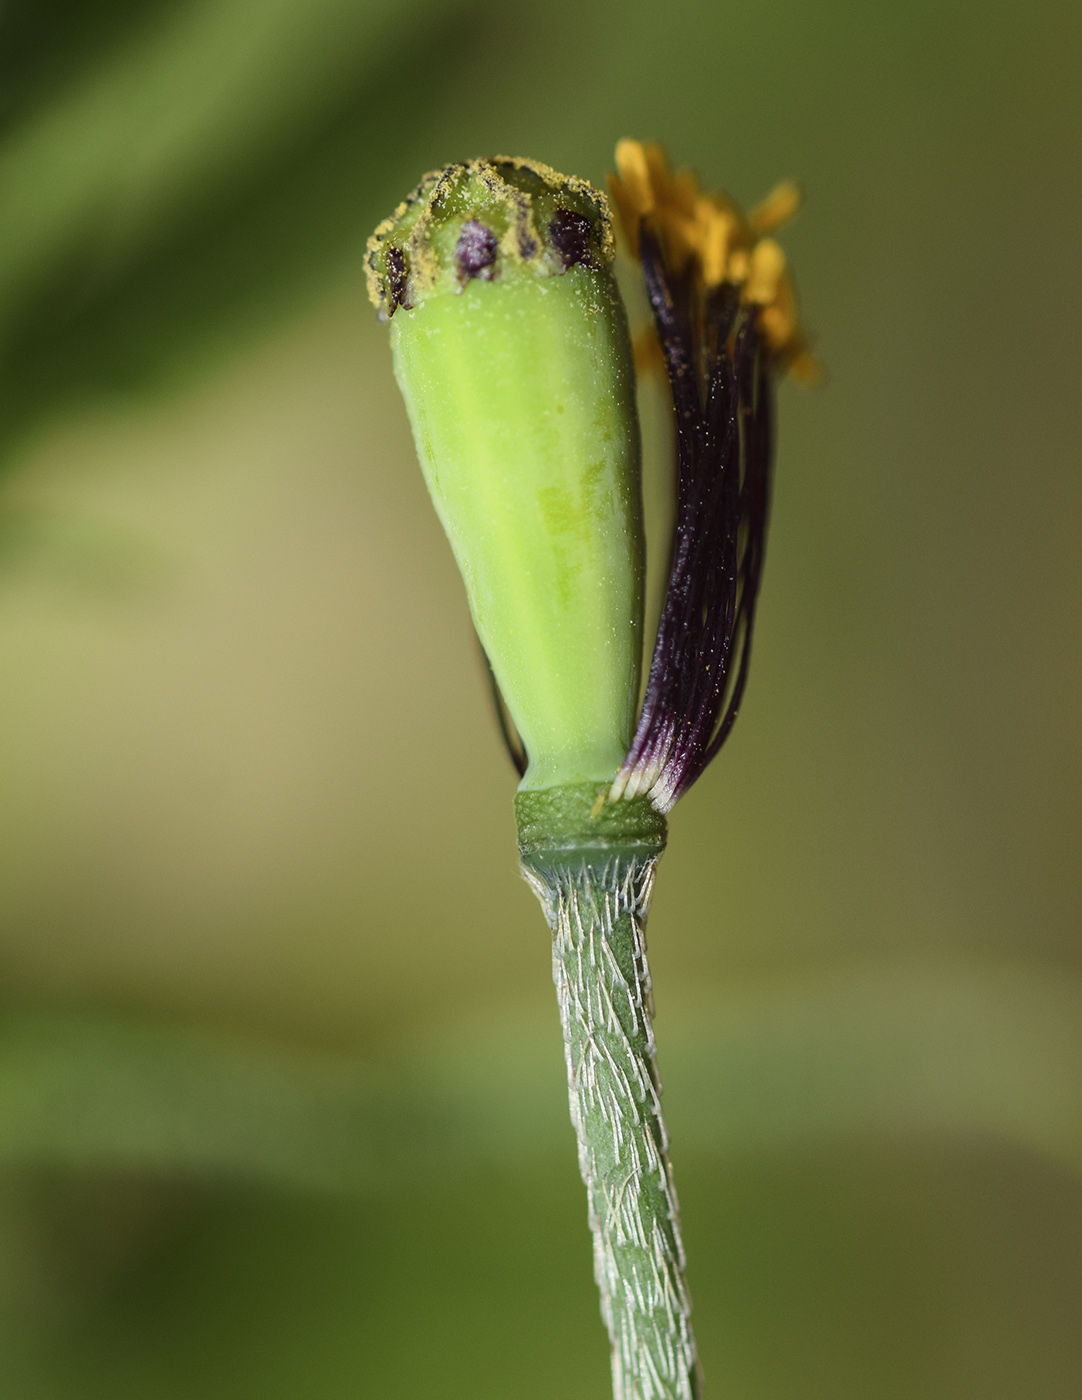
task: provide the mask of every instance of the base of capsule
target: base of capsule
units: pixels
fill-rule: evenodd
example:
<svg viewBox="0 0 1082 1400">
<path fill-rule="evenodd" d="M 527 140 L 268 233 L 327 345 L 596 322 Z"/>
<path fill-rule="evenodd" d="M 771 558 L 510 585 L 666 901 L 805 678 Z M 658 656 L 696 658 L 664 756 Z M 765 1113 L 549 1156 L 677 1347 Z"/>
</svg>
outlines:
<svg viewBox="0 0 1082 1400">
<path fill-rule="evenodd" d="M 582 783 L 518 792 L 514 800 L 521 861 L 527 869 L 539 870 L 555 865 L 604 863 L 620 857 L 650 858 L 663 852 L 667 837 L 667 823 L 646 798 L 613 802 L 602 801 L 608 794 L 611 783 Z"/>
</svg>

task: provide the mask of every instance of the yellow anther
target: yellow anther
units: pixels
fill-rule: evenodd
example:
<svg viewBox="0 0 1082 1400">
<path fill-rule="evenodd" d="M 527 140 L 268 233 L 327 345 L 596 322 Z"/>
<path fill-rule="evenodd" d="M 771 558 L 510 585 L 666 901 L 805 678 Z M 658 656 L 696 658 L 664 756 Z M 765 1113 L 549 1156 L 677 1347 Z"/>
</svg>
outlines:
<svg viewBox="0 0 1082 1400">
<path fill-rule="evenodd" d="M 788 372 L 800 383 L 810 387 L 822 385 L 827 377 L 827 372 L 823 363 L 814 353 L 807 349 L 801 349 L 786 366 Z"/>
<path fill-rule="evenodd" d="M 753 232 L 758 236 L 776 231 L 793 217 L 801 205 L 803 196 L 800 187 L 794 181 L 788 180 L 780 183 L 758 204 L 749 212 L 748 221 Z"/>
<path fill-rule="evenodd" d="M 765 342 L 775 354 L 780 354 L 790 345 L 796 333 L 797 327 L 794 317 L 787 308 L 775 304 L 761 308 L 757 321 Z"/>
<path fill-rule="evenodd" d="M 668 202 L 669 190 L 672 178 L 666 153 L 659 142 L 648 142 L 641 147 L 656 204 Z"/>
<path fill-rule="evenodd" d="M 726 277 L 735 285 L 742 286 L 749 276 L 751 260 L 749 251 L 744 248 L 736 248 L 729 257 Z"/>
<path fill-rule="evenodd" d="M 782 354 L 793 345 L 799 333 L 799 327 L 795 295 L 790 278 L 783 273 L 777 280 L 769 304 L 763 305 L 758 317 L 759 327 L 768 346 L 777 354 Z"/>
<path fill-rule="evenodd" d="M 698 204 L 701 197 L 700 184 L 696 173 L 689 168 L 683 168 L 675 173 L 668 186 L 669 199 L 675 209 L 686 218 L 695 218 Z"/>
<path fill-rule="evenodd" d="M 644 217 L 653 213 L 655 208 L 655 191 L 651 168 L 651 159 L 643 143 L 629 139 L 621 139 L 616 148 L 617 175 L 609 175 L 609 190 L 617 209 L 622 227 L 632 256 L 638 259 L 641 225 Z M 656 168 L 657 160 L 656 155 L 653 162 Z"/>
<path fill-rule="evenodd" d="M 779 244 L 773 239 L 765 238 L 758 241 L 751 250 L 748 277 L 743 290 L 744 301 L 766 307 L 774 301 L 779 292 L 779 284 L 786 265 L 785 256 Z"/>
<path fill-rule="evenodd" d="M 654 210 L 654 192 L 647 152 L 642 143 L 627 138 L 618 142 L 616 149 L 616 159 L 619 181 L 624 192 L 629 206 L 640 218 Z"/>
<path fill-rule="evenodd" d="M 704 193 L 695 172 L 686 168 L 673 172 L 661 145 L 624 139 L 616 147 L 617 176 L 610 176 L 610 188 L 632 256 L 638 258 L 642 226 L 646 220 L 661 243 L 661 256 L 671 275 L 684 275 L 689 266 L 700 296 L 727 282 L 739 288 L 744 305 L 756 307 L 756 323 L 774 364 L 807 383 L 823 379 L 823 366 L 809 350 L 799 319 L 796 298 L 782 249 L 770 234 L 797 213 L 803 195 L 794 181 L 781 182 L 747 215 L 723 192 Z M 636 340 L 635 357 L 638 369 L 654 368 L 662 359 L 656 337 L 652 332 Z"/>
<path fill-rule="evenodd" d="M 700 253 L 703 281 L 708 290 L 718 286 L 725 278 L 731 244 L 737 231 L 736 222 L 730 215 L 707 201 L 702 201 L 700 214 L 702 231 Z"/>
</svg>

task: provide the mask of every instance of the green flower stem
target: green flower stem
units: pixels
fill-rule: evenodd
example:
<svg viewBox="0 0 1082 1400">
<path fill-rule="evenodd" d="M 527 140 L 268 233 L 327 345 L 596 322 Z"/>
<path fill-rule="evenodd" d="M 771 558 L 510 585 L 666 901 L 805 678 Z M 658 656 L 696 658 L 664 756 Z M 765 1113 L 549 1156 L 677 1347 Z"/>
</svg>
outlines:
<svg viewBox="0 0 1082 1400">
<path fill-rule="evenodd" d="M 665 822 L 645 800 L 610 804 L 594 815 L 596 800 L 608 785 L 584 784 L 518 794 L 516 801 L 522 868 L 539 898 L 553 934 L 553 968 L 565 1045 L 571 1115 L 578 1138 L 580 1168 L 586 1188 L 601 1309 L 611 1339 L 614 1400 L 697 1400 L 700 1388 L 676 1199 L 663 1120 L 651 1022 L 652 1002 L 644 930 L 656 865 L 665 843 Z"/>
</svg>

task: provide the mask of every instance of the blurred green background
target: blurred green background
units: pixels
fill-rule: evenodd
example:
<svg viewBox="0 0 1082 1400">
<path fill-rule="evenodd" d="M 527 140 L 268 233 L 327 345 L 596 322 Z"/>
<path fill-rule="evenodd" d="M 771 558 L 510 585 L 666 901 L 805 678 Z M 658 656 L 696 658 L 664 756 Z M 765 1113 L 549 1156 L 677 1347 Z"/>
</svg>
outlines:
<svg viewBox="0 0 1082 1400">
<path fill-rule="evenodd" d="M 424 491 L 360 268 L 365 236 L 427 168 L 499 149 L 601 180 L 619 135 L 654 137 L 748 204 L 787 174 L 805 181 L 809 204 L 785 239 L 831 380 L 824 393 L 782 389 L 776 504 L 749 697 L 725 754 L 675 813 L 651 926 L 661 1057 L 708 1395 L 744 1400 L 1075 1400 L 1082 1386 L 1082 1106 L 1080 470 L 1082 11 L 1065 0 L 871 4 L 840 0 L 569 2 L 523 11 L 474 0 L 8 0 L 0 10 L 0 1375 L 12 1400 L 342 1400 L 356 1396 L 603 1399 L 608 1382 L 541 915 L 515 872 L 510 769 L 496 739 L 460 586 Z M 667 444 L 659 403 L 643 392 L 656 520 Z"/>
</svg>

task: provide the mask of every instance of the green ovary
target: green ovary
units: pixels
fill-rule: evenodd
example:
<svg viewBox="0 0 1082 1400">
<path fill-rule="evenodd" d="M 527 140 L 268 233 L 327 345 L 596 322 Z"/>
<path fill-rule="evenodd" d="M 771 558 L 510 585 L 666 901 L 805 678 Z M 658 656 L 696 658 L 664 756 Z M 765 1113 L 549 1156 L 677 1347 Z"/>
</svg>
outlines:
<svg viewBox="0 0 1082 1400">
<path fill-rule="evenodd" d="M 425 478 L 464 577 L 474 621 L 530 760 L 523 789 L 609 779 L 622 763 L 629 741 L 640 676 L 643 566 L 639 447 L 632 367 L 623 308 L 609 273 L 577 265 L 561 276 L 473 280 L 461 290 L 430 295 L 414 309 L 399 308 L 390 324 L 396 375 L 404 396 Z"/>
</svg>

